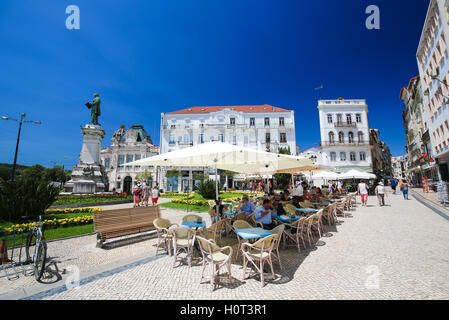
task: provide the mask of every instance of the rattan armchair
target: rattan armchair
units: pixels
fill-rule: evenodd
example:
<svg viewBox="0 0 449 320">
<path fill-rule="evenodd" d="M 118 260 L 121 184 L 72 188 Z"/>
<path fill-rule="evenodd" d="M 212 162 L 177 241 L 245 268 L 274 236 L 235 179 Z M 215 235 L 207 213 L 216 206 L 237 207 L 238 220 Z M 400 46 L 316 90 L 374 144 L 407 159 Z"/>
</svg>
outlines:
<svg viewBox="0 0 449 320">
<path fill-rule="evenodd" d="M 200 236 L 195 237 L 198 241 L 200 249 L 202 256 L 202 271 L 200 283 L 204 280 L 204 273 L 208 265 L 210 266 L 210 287 L 212 292 L 215 287 L 215 280 L 220 277 L 220 269 L 226 267 L 228 271 L 228 277 L 230 282 L 232 283 L 231 266 L 232 254 L 233 252 L 232 247 L 228 246 L 222 248 L 217 245 L 212 239 L 207 239 Z M 228 253 L 224 253 L 224 251 L 228 251 Z"/>
<path fill-rule="evenodd" d="M 275 240 L 275 242 L 273 250 L 274 255 L 278 262 L 281 269 L 282 269 L 282 266 L 279 252 L 279 248 L 280 242 L 284 239 L 284 235 L 285 225 L 283 224 L 281 224 L 271 230 L 269 231 L 274 235 L 276 235 Z"/>
<path fill-rule="evenodd" d="M 243 243 L 241 249 L 243 256 L 243 280 L 247 279 L 246 278 L 246 270 L 248 263 L 251 263 L 251 267 L 260 275 L 262 288 L 265 284 L 264 263 L 268 263 L 271 269 L 271 273 L 273 278 L 275 277 L 272 261 L 272 253 L 276 240 L 277 235 L 271 235 L 261 239 L 257 241 L 253 244 L 247 243 Z M 251 269 L 250 271 L 249 276 L 251 276 Z"/>
<path fill-rule="evenodd" d="M 187 259 L 189 267 L 191 267 L 191 263 L 193 254 L 193 245 L 194 241 L 195 233 L 191 228 L 181 227 L 170 230 L 172 236 L 173 244 L 173 252 L 174 258 L 173 267 L 175 267 L 178 261 L 182 262 Z M 183 252 L 187 253 L 186 254 L 186 258 L 178 258 L 178 254 Z"/>
<path fill-rule="evenodd" d="M 307 219 L 303 218 L 299 220 L 297 220 L 289 224 L 289 228 L 284 231 L 284 244 L 290 240 L 295 244 L 298 250 L 298 253 L 300 253 L 300 239 L 306 249 L 306 245 L 304 235 L 306 229 Z"/>
<path fill-rule="evenodd" d="M 225 220 L 219 220 L 219 221 L 206 228 L 202 228 L 197 231 L 198 234 L 200 234 L 207 239 L 212 239 L 216 242 L 221 239 L 223 227 L 225 223 Z"/>
<path fill-rule="evenodd" d="M 172 234 L 168 231 L 170 231 L 170 228 L 174 226 L 179 227 L 179 225 L 175 223 L 171 223 L 168 219 L 158 218 L 153 221 L 153 223 L 156 228 L 157 233 L 158 237 L 158 241 L 156 251 L 156 256 L 158 253 L 158 251 L 163 250 L 167 252 L 171 257 L 172 254 L 171 250 Z M 164 249 L 160 249 L 162 244 L 164 245 Z"/>
</svg>

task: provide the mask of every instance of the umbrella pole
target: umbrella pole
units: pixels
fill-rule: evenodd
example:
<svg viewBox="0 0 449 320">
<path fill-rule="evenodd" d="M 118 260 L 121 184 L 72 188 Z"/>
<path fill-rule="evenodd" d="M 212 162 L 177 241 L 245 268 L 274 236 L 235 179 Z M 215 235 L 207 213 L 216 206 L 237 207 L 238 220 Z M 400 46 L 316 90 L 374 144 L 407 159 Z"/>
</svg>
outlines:
<svg viewBox="0 0 449 320">
<path fill-rule="evenodd" d="M 187 181 L 187 202 L 186 211 L 188 214 L 189 210 L 189 196 L 190 192 L 189 185 L 189 178 Z"/>
<path fill-rule="evenodd" d="M 219 208 L 218 201 L 219 197 L 218 192 L 218 185 L 217 170 L 217 166 L 215 162 L 215 174 L 216 190 L 216 214 L 218 218 L 219 212 Z"/>
</svg>

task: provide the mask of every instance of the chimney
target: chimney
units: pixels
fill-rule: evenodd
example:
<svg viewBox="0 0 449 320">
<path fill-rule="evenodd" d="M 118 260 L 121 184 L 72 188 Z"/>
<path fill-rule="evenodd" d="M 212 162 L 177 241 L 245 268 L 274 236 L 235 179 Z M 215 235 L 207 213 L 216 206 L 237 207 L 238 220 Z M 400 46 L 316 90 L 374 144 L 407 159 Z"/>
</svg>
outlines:
<svg viewBox="0 0 449 320">
<path fill-rule="evenodd" d="M 274 105 L 272 111 L 275 112 L 275 108 Z"/>
</svg>

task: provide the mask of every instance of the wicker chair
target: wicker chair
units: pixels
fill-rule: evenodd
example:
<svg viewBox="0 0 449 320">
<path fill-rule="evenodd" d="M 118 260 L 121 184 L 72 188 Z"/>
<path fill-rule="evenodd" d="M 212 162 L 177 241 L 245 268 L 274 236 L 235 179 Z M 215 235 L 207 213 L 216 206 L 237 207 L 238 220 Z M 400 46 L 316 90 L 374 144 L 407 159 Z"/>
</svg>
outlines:
<svg viewBox="0 0 449 320">
<path fill-rule="evenodd" d="M 320 210 L 320 211 L 311 216 L 312 220 L 311 227 L 311 231 L 317 231 L 319 236 L 318 240 L 319 238 L 320 240 L 323 230 L 322 221 L 323 209 Z"/>
<path fill-rule="evenodd" d="M 264 269 L 264 264 L 268 262 L 270 266 L 273 279 L 275 276 L 272 261 L 272 253 L 276 240 L 277 235 L 271 235 L 260 239 L 253 244 L 247 243 L 243 243 L 241 250 L 243 254 L 243 280 L 247 279 L 246 278 L 246 269 L 249 261 L 255 269 L 260 274 L 262 287 L 265 285 Z M 251 270 L 249 275 L 251 277 Z"/>
<path fill-rule="evenodd" d="M 195 222 L 199 220 L 202 220 L 202 217 L 198 215 L 191 214 L 184 216 L 182 219 L 183 222 Z"/>
<path fill-rule="evenodd" d="M 255 218 L 255 214 L 254 212 L 252 213 L 247 217 L 247 221 L 249 221 L 249 222 L 252 226 L 253 227 L 258 227 L 263 228 L 263 224 L 261 222 L 257 222 Z"/>
<path fill-rule="evenodd" d="M 312 243 L 313 237 L 311 229 L 314 217 L 314 215 L 308 216 L 310 217 L 305 218 L 303 223 L 304 223 L 303 227 L 301 231 L 303 234 L 303 236 L 307 236 L 308 242 L 309 242 L 309 246 L 312 246 Z"/>
<path fill-rule="evenodd" d="M 175 223 L 171 223 L 168 219 L 158 218 L 153 221 L 153 223 L 156 228 L 157 233 L 158 237 L 158 241 L 156 251 L 156 256 L 158 253 L 158 251 L 163 250 L 165 251 L 171 256 L 172 253 L 171 250 L 172 235 L 169 233 L 169 229 L 173 226 L 179 227 L 179 225 Z M 162 244 L 164 244 L 164 249 L 160 249 Z"/>
<path fill-rule="evenodd" d="M 222 248 L 217 245 L 214 241 L 210 239 L 206 239 L 200 236 L 197 236 L 198 241 L 200 249 L 202 256 L 202 265 L 203 263 L 201 278 L 200 283 L 203 282 L 204 277 L 204 273 L 208 264 L 210 267 L 210 287 L 212 292 L 215 287 L 215 281 L 220 275 L 219 273 L 221 268 L 226 267 L 228 271 L 228 277 L 230 282 L 232 283 L 231 266 L 232 255 L 233 251 L 231 247 L 227 246 Z M 230 252 L 226 254 L 222 252 L 228 250 Z"/>
<path fill-rule="evenodd" d="M 248 222 L 244 220 L 238 220 L 233 223 L 233 229 L 240 229 L 253 228 L 253 226 Z M 239 235 L 236 233 L 237 238 L 238 242 L 238 247 L 236 256 L 237 258 L 241 247 L 241 243 L 242 243 L 244 239 L 241 239 Z"/>
<path fill-rule="evenodd" d="M 281 241 L 283 240 L 284 236 L 285 225 L 283 224 L 281 224 L 271 230 L 269 231 L 273 234 L 277 236 L 276 238 L 275 236 L 275 242 L 273 250 L 274 255 L 278 262 L 281 269 L 282 269 L 282 266 L 279 251 L 279 246 Z"/>
<path fill-rule="evenodd" d="M 296 246 L 298 250 L 298 253 L 300 253 L 300 240 L 301 240 L 304 246 L 305 249 L 306 247 L 304 236 L 305 225 L 306 219 L 301 219 L 293 222 L 289 224 L 290 228 L 284 231 L 285 238 L 284 242 L 284 247 L 286 242 L 285 240 L 292 240 Z"/>
<path fill-rule="evenodd" d="M 210 227 L 204 228 L 199 229 L 197 233 L 202 235 L 207 239 L 212 239 L 216 242 L 219 240 L 221 240 L 222 230 L 225 223 L 225 220 L 219 220 L 219 221 L 211 225 Z"/>
<path fill-rule="evenodd" d="M 195 233 L 191 228 L 181 227 L 170 230 L 173 240 L 173 252 L 174 258 L 173 267 L 176 267 L 176 262 L 181 261 L 181 262 L 187 259 L 189 267 L 191 267 L 191 263 L 192 259 L 194 238 Z M 184 251 L 186 254 L 186 258 L 178 258 L 178 254 Z"/>
</svg>

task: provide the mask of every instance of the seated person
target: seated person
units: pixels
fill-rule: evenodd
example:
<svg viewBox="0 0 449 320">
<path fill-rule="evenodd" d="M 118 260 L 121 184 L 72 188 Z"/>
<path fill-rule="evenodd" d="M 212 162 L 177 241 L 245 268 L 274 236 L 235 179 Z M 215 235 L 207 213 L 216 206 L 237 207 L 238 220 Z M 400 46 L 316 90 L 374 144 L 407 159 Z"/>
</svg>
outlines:
<svg viewBox="0 0 449 320">
<path fill-rule="evenodd" d="M 224 209 L 224 205 L 222 205 L 222 200 L 220 199 L 215 201 L 215 206 L 209 211 L 210 217 L 211 215 L 211 220 L 216 222 L 220 219 L 218 218 L 222 218 L 222 216 Z M 216 215 L 216 208 L 217 204 L 219 208 L 219 213 L 220 214 Z M 214 218 L 215 216 L 215 220 Z M 212 223 L 214 223 L 213 221 Z"/>
<path fill-rule="evenodd" d="M 273 222 L 272 217 L 276 217 L 277 215 L 276 213 L 271 211 L 271 201 L 267 199 L 265 199 L 262 205 L 256 208 L 255 213 L 255 217 L 256 221 L 262 223 L 264 229 L 268 229 L 269 230 L 275 228 L 277 223 Z"/>
<path fill-rule="evenodd" d="M 281 195 L 281 201 L 289 201 L 291 200 L 289 196 L 290 194 L 291 193 L 287 190 L 284 190 L 282 194 Z"/>
<path fill-rule="evenodd" d="M 280 202 L 280 197 L 276 195 L 272 205 L 272 209 L 271 209 L 277 216 L 286 215 L 288 215 L 283 207 L 283 206 Z"/>
<path fill-rule="evenodd" d="M 238 210 L 241 211 L 245 212 L 245 217 L 247 217 L 254 212 L 255 212 L 255 206 L 251 201 L 250 203 L 248 196 L 243 194 L 242 199 L 240 202 L 240 205 L 238 206 Z"/>
</svg>

